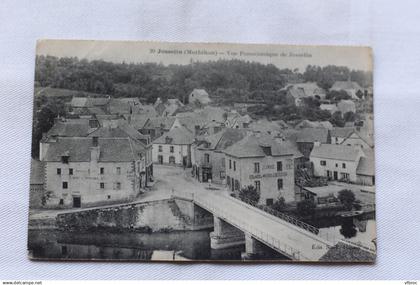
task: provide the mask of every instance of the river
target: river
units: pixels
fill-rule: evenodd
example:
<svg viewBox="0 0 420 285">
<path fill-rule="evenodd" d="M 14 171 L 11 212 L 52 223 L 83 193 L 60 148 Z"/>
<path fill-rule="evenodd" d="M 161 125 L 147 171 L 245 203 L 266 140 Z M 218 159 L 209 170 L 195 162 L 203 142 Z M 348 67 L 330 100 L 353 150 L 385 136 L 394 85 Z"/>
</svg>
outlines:
<svg viewBox="0 0 420 285">
<path fill-rule="evenodd" d="M 29 230 L 28 247 L 33 258 L 86 260 L 86 259 L 109 260 L 151 260 L 153 253 L 165 251 L 177 253 L 177 256 L 190 260 L 216 260 L 237 261 L 241 260 L 241 253 L 245 251 L 244 245 L 228 249 L 214 250 L 210 248 L 209 230 L 195 231 L 183 231 L 167 233 L 143 233 L 127 232 L 123 233 L 85 232 L 64 232 L 56 230 Z M 371 218 L 358 221 L 351 219 L 333 219 L 329 218 L 328 221 L 318 221 L 321 232 L 326 233 L 339 239 L 346 239 L 353 242 L 359 242 L 368 247 L 373 247 L 371 241 L 375 234 L 375 220 Z M 267 254 L 261 259 L 286 260 L 287 258 L 267 248 Z"/>
</svg>

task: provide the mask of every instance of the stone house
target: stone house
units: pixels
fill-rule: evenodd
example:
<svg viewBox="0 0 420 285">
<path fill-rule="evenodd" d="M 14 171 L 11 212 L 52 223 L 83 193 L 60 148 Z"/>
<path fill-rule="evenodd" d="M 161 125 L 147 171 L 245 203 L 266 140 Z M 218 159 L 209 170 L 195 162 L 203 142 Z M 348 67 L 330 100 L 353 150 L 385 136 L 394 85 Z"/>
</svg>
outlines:
<svg viewBox="0 0 420 285">
<path fill-rule="evenodd" d="M 207 182 L 210 180 L 215 183 L 220 184 L 225 184 L 226 173 L 225 164 L 225 157 L 224 150 L 243 138 L 247 135 L 247 131 L 243 129 L 234 129 L 226 128 L 217 133 L 200 138 L 192 145 L 192 154 L 193 176 L 201 182 Z"/>
<path fill-rule="evenodd" d="M 374 174 L 374 163 L 373 154 L 368 155 L 359 147 L 351 146 L 340 144 L 341 145 L 331 144 L 322 144 L 314 147 L 310 156 L 310 161 L 312 162 L 315 176 L 319 176 L 326 177 L 331 180 L 336 180 L 354 183 L 361 183 L 369 185 L 373 185 L 375 181 Z"/>
<path fill-rule="evenodd" d="M 184 127 L 182 126 L 174 126 L 171 130 L 165 133 L 153 141 L 153 145 L 152 154 L 154 163 L 162 164 L 175 165 L 187 167 L 191 167 L 191 146 L 194 141 L 194 134 Z"/>
<path fill-rule="evenodd" d="M 272 205 L 278 198 L 283 197 L 286 202 L 294 202 L 296 197 L 294 175 L 294 159 L 302 154 L 289 142 L 277 140 L 269 136 L 262 136 L 250 135 L 229 147 L 224 151 L 225 155 L 226 171 L 226 185 L 230 191 L 237 194 L 240 189 L 249 185 L 253 185 L 260 194 L 259 204 Z"/>
<path fill-rule="evenodd" d="M 44 165 L 45 181 L 44 192 L 50 194 L 45 206 L 51 208 L 70 208 L 87 207 L 96 205 L 109 204 L 131 200 L 139 194 L 144 183 L 143 173 L 145 168 L 145 149 L 128 137 L 124 138 L 100 138 L 94 137 L 58 137 L 42 145 L 40 151 L 40 158 Z"/>
</svg>

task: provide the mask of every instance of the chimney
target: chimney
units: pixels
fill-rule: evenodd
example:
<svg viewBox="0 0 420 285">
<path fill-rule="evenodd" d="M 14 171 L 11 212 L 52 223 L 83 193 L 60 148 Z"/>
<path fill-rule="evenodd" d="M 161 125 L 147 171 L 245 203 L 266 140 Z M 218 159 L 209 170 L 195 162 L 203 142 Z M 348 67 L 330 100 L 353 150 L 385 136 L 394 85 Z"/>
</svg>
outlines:
<svg viewBox="0 0 420 285">
<path fill-rule="evenodd" d="M 92 139 L 92 146 L 94 147 L 98 147 L 98 137 L 97 136 L 93 136 Z"/>
</svg>

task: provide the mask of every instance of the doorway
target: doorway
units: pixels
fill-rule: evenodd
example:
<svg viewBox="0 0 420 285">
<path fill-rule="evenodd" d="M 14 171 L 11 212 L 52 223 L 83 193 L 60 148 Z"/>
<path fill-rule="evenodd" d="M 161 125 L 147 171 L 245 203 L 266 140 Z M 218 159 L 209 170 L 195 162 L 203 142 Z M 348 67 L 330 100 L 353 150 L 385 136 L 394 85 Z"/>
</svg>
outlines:
<svg viewBox="0 0 420 285">
<path fill-rule="evenodd" d="M 73 208 L 80 208 L 81 206 L 81 197 L 79 196 L 73 196 Z"/>
<path fill-rule="evenodd" d="M 158 162 L 159 164 L 163 164 L 163 156 L 162 155 L 158 155 Z"/>
<path fill-rule="evenodd" d="M 333 172 L 334 180 L 338 180 L 338 172 L 336 171 Z"/>
</svg>

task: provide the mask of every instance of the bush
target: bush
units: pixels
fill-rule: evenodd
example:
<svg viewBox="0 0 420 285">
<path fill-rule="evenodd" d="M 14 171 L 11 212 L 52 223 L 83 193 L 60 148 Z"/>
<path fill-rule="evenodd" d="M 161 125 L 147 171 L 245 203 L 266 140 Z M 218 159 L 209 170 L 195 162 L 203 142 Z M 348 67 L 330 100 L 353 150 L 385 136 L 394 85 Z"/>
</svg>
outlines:
<svg viewBox="0 0 420 285">
<path fill-rule="evenodd" d="M 281 197 L 275 201 L 275 203 L 270 207 L 273 209 L 280 212 L 285 210 L 286 206 L 285 200 L 284 197 Z"/>
<path fill-rule="evenodd" d="M 355 197 L 354 193 L 351 190 L 345 189 L 338 192 L 338 198 L 346 210 L 350 210 L 353 208 L 353 204 L 355 201 Z"/>
<path fill-rule="evenodd" d="M 256 203 L 258 203 L 258 202 L 260 198 L 260 194 L 253 185 L 248 185 L 240 190 L 239 193 L 239 197 L 241 200 L 245 200 L 247 199 L 252 201 Z"/>
<path fill-rule="evenodd" d="M 310 216 L 314 214 L 315 212 L 316 205 L 314 201 L 307 199 L 309 200 L 304 200 L 300 202 L 297 203 L 297 210 L 300 216 Z"/>
</svg>

